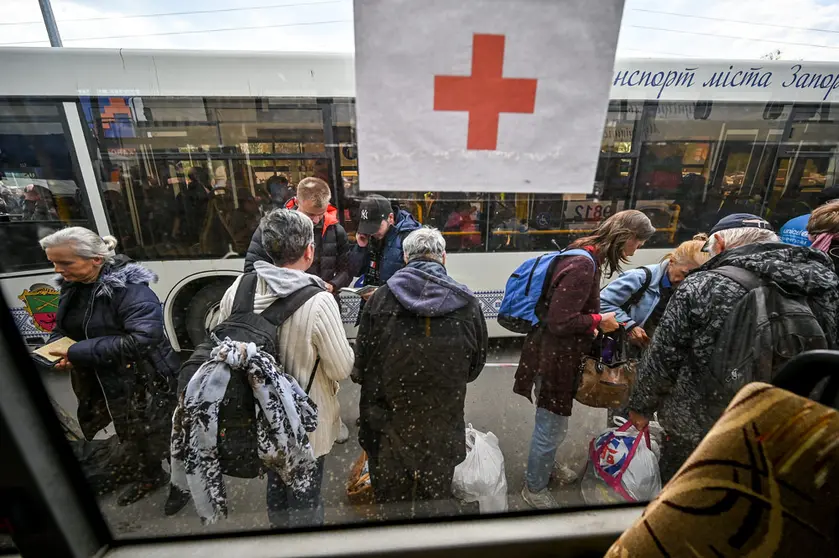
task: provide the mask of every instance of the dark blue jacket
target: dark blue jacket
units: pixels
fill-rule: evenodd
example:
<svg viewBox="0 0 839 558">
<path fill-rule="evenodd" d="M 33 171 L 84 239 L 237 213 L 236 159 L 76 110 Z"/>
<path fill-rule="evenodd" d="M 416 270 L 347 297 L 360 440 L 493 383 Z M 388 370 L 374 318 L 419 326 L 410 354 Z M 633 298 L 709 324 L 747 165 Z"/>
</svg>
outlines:
<svg viewBox="0 0 839 558">
<path fill-rule="evenodd" d="M 402 248 L 402 242 L 409 233 L 423 227 L 411 214 L 404 210 L 399 210 L 395 215 L 395 223 L 388 231 L 384 238 L 384 248 L 379 263 L 380 277 L 380 286 L 387 282 L 394 274 L 405 266 Z M 351 250 L 349 259 L 350 263 L 349 268 L 355 277 L 365 274 L 370 262 L 370 253 L 369 246 L 362 248 L 356 245 Z"/>
<path fill-rule="evenodd" d="M 86 339 L 77 339 L 68 352 L 68 359 L 73 367 L 71 374 L 73 387 L 79 401 L 78 417 L 81 428 L 88 439 L 113 420 L 119 436 L 126 437 L 118 430 L 130 420 L 134 422 L 153 418 L 132 416 L 129 404 L 140 390 L 155 396 L 161 391 L 166 392 L 176 378 L 180 362 L 164 333 L 163 313 L 160 301 L 148 285 L 157 279 L 154 273 L 122 256 L 117 256 L 115 263 L 104 266 L 95 285 L 85 321 Z M 59 281 L 60 293 L 54 337 L 63 336 L 63 320 L 75 299 L 76 283 Z M 165 427 L 161 424 L 146 424 L 147 429 Z M 168 439 L 169 427 L 164 430 Z"/>
</svg>

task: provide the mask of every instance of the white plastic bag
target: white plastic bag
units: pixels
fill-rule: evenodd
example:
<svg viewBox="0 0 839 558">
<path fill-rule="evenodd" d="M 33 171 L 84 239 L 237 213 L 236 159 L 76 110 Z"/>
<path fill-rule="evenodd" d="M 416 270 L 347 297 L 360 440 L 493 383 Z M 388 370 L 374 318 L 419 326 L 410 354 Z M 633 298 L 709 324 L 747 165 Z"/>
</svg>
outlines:
<svg viewBox="0 0 839 558">
<path fill-rule="evenodd" d="M 591 441 L 589 460 L 581 487 L 583 497 L 587 504 L 592 505 L 631 501 L 644 502 L 652 499 L 661 491 L 661 481 L 658 463 L 658 457 L 654 450 L 658 445 L 652 436 L 648 447 L 646 436 L 633 426 L 625 424 L 625 420 L 616 417 L 615 421 L 621 428 L 609 428 Z M 654 431 L 660 436 L 663 432 L 658 424 L 650 423 L 649 431 Z M 634 455 L 630 449 L 635 446 Z"/>
<path fill-rule="evenodd" d="M 504 458 L 499 446 L 497 437 L 491 432 L 483 433 L 475 429 L 469 424 L 465 431 L 467 451 L 465 460 L 455 467 L 452 483 L 452 491 L 454 496 L 466 502 L 479 502 L 480 513 L 491 513 L 506 512 L 508 508 L 507 497 L 507 484 L 504 465 Z"/>
</svg>

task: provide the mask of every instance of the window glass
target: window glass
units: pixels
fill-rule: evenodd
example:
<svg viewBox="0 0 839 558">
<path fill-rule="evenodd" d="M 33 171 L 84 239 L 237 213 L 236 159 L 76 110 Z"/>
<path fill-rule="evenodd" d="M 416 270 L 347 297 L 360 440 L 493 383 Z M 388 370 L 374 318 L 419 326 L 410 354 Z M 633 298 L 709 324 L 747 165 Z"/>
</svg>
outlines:
<svg viewBox="0 0 839 558">
<path fill-rule="evenodd" d="M 806 215 L 823 202 L 822 190 L 836 185 L 836 160 L 839 147 L 839 126 L 830 119 L 831 107 L 825 104 L 816 106 L 812 105 L 797 106 L 793 113 L 788 140 L 781 145 L 773 186 L 766 203 L 766 216 L 775 227 L 779 228 L 788 220 L 800 215 Z"/>
<path fill-rule="evenodd" d="M 127 97 L 97 97 L 83 100 L 89 130 L 95 144 L 105 209 L 113 230 L 126 254 L 138 259 L 218 258 L 231 255 L 243 257 L 261 216 L 273 207 L 269 179 L 284 179 L 293 186 L 307 176 L 328 175 L 329 162 L 325 158 L 322 110 L 311 100 L 296 100 Z"/>
<path fill-rule="evenodd" d="M 504 475 L 490 511 L 624 503 L 590 465 L 592 442 L 627 411 L 612 400 L 610 411 L 575 400 L 582 359 L 605 357 L 623 339 L 589 345 L 597 331 L 620 320 L 636 342 L 616 362 L 641 362 L 647 342 L 674 331 L 660 326 L 669 304 L 685 293 L 677 284 L 704 259 L 702 254 L 678 266 L 664 255 L 732 213 L 755 213 L 779 228 L 788 219 L 812 212 L 828 188 L 835 187 L 839 127 L 834 104 L 750 101 L 613 100 L 608 105 L 590 194 L 486 192 L 471 183 L 462 192 L 441 191 L 443 177 L 428 169 L 422 191 L 381 191 L 385 206 L 371 206 L 359 167 L 355 100 L 327 97 L 84 97 L 79 102 L 83 133 L 72 142 L 61 102 L 0 100 L 0 229 L 6 254 L 1 260 L 5 298 L 19 302 L 14 310 L 21 331 L 32 345 L 63 338 L 58 361 L 35 360 L 70 441 L 111 527 L 119 537 L 293 528 L 479 513 L 475 498 L 454 498 L 451 475 L 480 438 L 503 449 Z M 639 275 L 623 277 L 622 294 L 634 290 L 643 320 L 596 293 L 619 273 L 565 286 L 556 308 L 516 332 L 507 329 L 501 308 L 508 280 L 523 261 L 564 248 L 593 232 L 610 216 L 634 208 L 648 216 L 655 232 L 632 257 L 631 266 L 646 266 L 659 283 L 638 289 Z M 104 216 L 118 241 L 117 254 L 105 264 L 72 252 L 69 263 L 52 258 L 62 268 L 64 297 L 52 286 L 52 271 L 37 240 L 69 224 L 92 228 L 92 215 Z M 254 288 L 254 309 L 271 315 L 309 285 L 330 291 L 278 329 L 255 318 L 230 326 L 236 293 L 229 288 L 256 259 L 263 270 Z M 299 184 L 312 176 L 326 182 L 332 206 L 299 208 L 316 225 L 310 242 L 307 220 L 280 235 L 252 243 L 258 224 L 272 209 L 293 206 Z M 239 369 L 229 374 L 219 361 L 234 362 L 247 351 L 211 351 L 225 341 L 229 326 L 243 329 L 256 347 L 273 348 L 276 370 Z M 412 260 L 407 274 L 407 233 L 422 225 L 440 230 L 446 255 Z M 307 409 L 308 425 L 283 415 L 295 405 L 295 395 L 280 392 L 294 375 L 315 404 Z M 611 437 L 600 464 L 616 466 L 635 451 L 653 453 L 638 435 L 635 448 Z M 696 441 L 695 431 L 672 443 L 660 430 L 653 432 L 663 461 Z M 194 415 L 185 424 L 174 411 L 193 373 L 204 381 L 190 384 Z M 664 364 L 693 350 L 698 334 L 671 341 L 685 346 L 659 349 Z M 305 478 L 276 469 L 302 457 Z M 686 312 L 670 321 L 692 326 L 711 323 Z M 396 233 L 379 219 L 367 218 L 383 212 L 405 226 Z M 185 428 L 207 427 L 206 436 L 177 437 Z M 678 405 L 652 408 L 664 422 Z M 664 376 L 694 363 L 658 367 Z M 282 251 L 296 242 L 299 250 L 281 263 Z M 208 506 L 228 521 L 207 521 Z M 525 385 L 511 391 L 513 370 Z M 685 428 L 709 417 L 695 412 Z M 660 384 L 637 384 L 634 389 L 656 390 Z M 270 358 L 249 365 L 274 366 Z M 380 479 L 373 502 L 372 478 Z"/>
<path fill-rule="evenodd" d="M 41 250 L 20 250 L 20 246 L 37 246 L 38 239 L 65 226 L 92 226 L 85 194 L 82 190 L 74 155 L 60 104 L 30 100 L 0 101 L 0 242 L 4 256 L 0 260 L 0 271 L 9 272 L 48 267 L 48 263 Z"/>
</svg>

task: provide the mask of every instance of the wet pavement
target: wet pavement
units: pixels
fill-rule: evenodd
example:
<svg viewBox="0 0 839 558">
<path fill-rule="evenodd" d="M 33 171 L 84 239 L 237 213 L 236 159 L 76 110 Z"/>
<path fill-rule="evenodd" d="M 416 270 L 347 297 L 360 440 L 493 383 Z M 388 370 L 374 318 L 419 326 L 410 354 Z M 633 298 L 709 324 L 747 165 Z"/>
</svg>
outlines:
<svg viewBox="0 0 839 558">
<path fill-rule="evenodd" d="M 498 438 L 505 460 L 509 510 L 527 509 L 520 495 L 534 419 L 535 407 L 524 398 L 513 393 L 512 386 L 519 353 L 517 344 L 513 342 L 492 349 L 487 365 L 477 380 L 468 386 L 465 414 L 466 422 L 481 431 L 492 431 Z M 173 517 L 164 516 L 163 507 L 168 489 L 161 489 L 141 501 L 126 507 L 116 506 L 116 494 L 105 495 L 100 501 L 105 516 L 115 535 L 124 535 L 134 537 L 262 529 L 269 528 L 265 502 L 265 479 L 248 480 L 225 477 L 228 494 L 229 518 L 213 526 L 202 526 L 191 504 Z M 359 387 L 348 380 L 342 383 L 339 395 L 342 417 L 350 432 L 350 440 L 344 445 L 336 445 L 327 457 L 323 490 L 326 524 L 332 524 L 365 521 L 369 511 L 349 504 L 345 493 L 346 483 L 351 467 L 361 452 L 357 439 Z M 558 449 L 557 460 L 569 466 L 581 476 L 585 467 L 589 440 L 605 428 L 606 411 L 575 404 L 566 440 Z M 52 374 L 44 379 L 51 396 L 70 414 L 75 414 L 76 402 L 66 375 Z M 578 506 L 583 504 L 578 483 L 566 487 L 552 486 L 554 495 L 561 506 Z M 401 518 L 410 513 L 409 509 L 393 509 L 386 517 Z M 470 505 L 458 509 L 472 511 Z M 110 426 L 103 435 L 113 432 Z"/>
</svg>

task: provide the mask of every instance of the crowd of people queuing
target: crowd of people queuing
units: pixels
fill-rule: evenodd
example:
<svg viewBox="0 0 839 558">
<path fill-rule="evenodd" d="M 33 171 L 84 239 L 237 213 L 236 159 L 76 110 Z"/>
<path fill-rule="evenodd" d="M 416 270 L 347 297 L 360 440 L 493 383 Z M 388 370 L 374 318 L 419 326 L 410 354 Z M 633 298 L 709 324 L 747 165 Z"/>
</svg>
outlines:
<svg viewBox="0 0 839 558">
<path fill-rule="evenodd" d="M 372 489 L 377 503 L 448 501 L 454 468 L 465 458 L 464 409 L 467 385 L 479 376 L 487 357 L 487 329 L 480 305 L 468 286 L 456 282 L 446 271 L 446 240 L 438 230 L 426 227 L 379 195 L 370 195 L 361 202 L 355 244 L 350 243 L 323 180 L 313 177 L 302 180 L 293 191 L 286 182 L 270 189 L 281 208 L 265 214 L 251 240 L 243 274 L 221 300 L 221 323 L 233 316 L 247 276 L 255 273 L 249 295 L 251 312 L 259 314 L 305 289 L 317 291 L 276 327 L 277 366 L 294 379 L 317 409 L 316 426 L 307 434 L 315 471 L 303 489 L 268 465 L 267 508 L 272 526 L 316 525 L 323 522 L 322 486 L 324 465 L 334 443 L 347 439 L 337 396 L 339 383 L 349 378 L 360 386 L 359 442 L 367 454 Z M 573 483 L 577 474 L 562 463 L 562 446 L 572 412 L 581 358 L 591 351 L 594 338 L 623 328 L 639 363 L 635 383 L 626 408 L 613 410 L 641 428 L 655 415 L 667 434 L 660 461 L 662 480 L 670 479 L 720 415 L 730 397 L 709 380 L 714 349 L 729 314 L 748 289 L 719 269 L 738 268 L 806 300 L 827 336 L 830 348 L 836 348 L 839 283 L 834 266 L 839 250 L 839 200 L 817 208 L 806 222 L 811 247 L 781 242 L 767 221 L 750 213 L 724 216 L 708 233 L 682 243 L 658 263 L 623 272 L 630 259 L 656 232 L 648 217 L 636 209 L 617 212 L 568 247 L 589 252 L 561 258 L 551 274 L 551 297 L 540 301 L 539 323 L 525 338 L 512 388 L 535 405 L 535 420 L 521 496 L 533 508 L 556 507 L 548 482 Z M 54 338 L 67 336 L 76 342 L 59 354 L 58 370 L 68 370 L 79 402 L 78 418 L 88 439 L 110 422 L 132 457 L 131 483 L 118 499 L 121 506 L 133 503 L 169 481 L 159 464 L 168 457 L 172 414 L 184 392 L 177 384 L 179 362 L 165 336 L 161 304 L 148 284 L 156 279 L 150 271 L 115 252 L 116 240 L 75 226 L 42 238 L 41 245 L 62 281 Z M 346 338 L 337 294 L 356 277 L 365 290 L 354 348 Z M 188 492 L 172 486 L 165 512 L 174 515 L 191 500 Z M 618 277 L 601 290 L 603 278 Z"/>
</svg>

